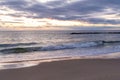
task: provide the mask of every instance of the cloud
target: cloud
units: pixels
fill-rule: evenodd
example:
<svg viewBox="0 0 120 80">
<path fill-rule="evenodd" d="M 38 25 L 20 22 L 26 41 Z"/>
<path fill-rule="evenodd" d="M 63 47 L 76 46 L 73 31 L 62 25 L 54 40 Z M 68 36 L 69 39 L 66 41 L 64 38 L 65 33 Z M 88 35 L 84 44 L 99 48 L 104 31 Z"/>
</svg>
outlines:
<svg viewBox="0 0 120 80">
<path fill-rule="evenodd" d="M 51 17 L 56 19 L 67 20 L 81 20 L 90 22 L 96 24 L 100 23 L 107 24 L 119 24 L 120 22 L 120 20 L 117 18 L 120 17 L 120 1 L 118 0 L 46 0 L 42 1 L 38 0 L 3 0 L 5 1 L 0 1 L 0 6 L 9 8 L 10 9 L 15 10 L 17 14 L 11 13 L 13 14 L 8 14 L 9 16 L 20 17 L 25 16 L 23 17 L 32 18 L 49 18 Z M 115 16 L 109 16 L 111 15 L 117 15 Z"/>
</svg>

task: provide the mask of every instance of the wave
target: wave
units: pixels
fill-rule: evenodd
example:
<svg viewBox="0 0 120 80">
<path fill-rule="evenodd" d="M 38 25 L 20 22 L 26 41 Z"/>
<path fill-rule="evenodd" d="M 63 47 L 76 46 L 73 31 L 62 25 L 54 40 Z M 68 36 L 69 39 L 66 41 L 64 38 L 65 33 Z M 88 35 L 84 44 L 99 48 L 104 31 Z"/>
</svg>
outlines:
<svg viewBox="0 0 120 80">
<path fill-rule="evenodd" d="M 46 46 L 42 47 L 43 46 L 37 47 L 19 47 L 6 49 L 0 50 L 0 52 L 5 53 L 9 53 L 7 54 L 12 53 L 23 53 L 37 51 L 50 51 L 59 50 L 68 49 L 81 48 L 85 48 L 97 46 L 101 45 L 104 43 L 101 41 L 92 41 L 94 42 L 90 41 L 92 42 L 86 42 L 74 43 L 70 43 L 55 45 Z"/>
<path fill-rule="evenodd" d="M 0 47 L 10 47 L 21 46 L 25 46 L 34 45 L 38 43 L 30 42 L 32 43 L 20 43 L 8 44 L 0 44 Z"/>
<path fill-rule="evenodd" d="M 12 48 L 4 49 L 0 50 L 1 53 L 9 54 L 16 53 L 24 53 L 28 52 L 41 51 L 49 51 L 62 50 L 67 49 L 82 48 L 87 48 L 99 46 L 102 46 L 107 43 L 107 44 L 110 43 L 116 43 L 120 42 L 120 41 L 92 41 L 88 42 L 81 42 L 77 43 L 79 42 L 75 43 L 68 43 L 56 45 L 43 46 L 37 47 L 20 47 Z M 28 44 L 23 44 L 26 45 Z"/>
</svg>

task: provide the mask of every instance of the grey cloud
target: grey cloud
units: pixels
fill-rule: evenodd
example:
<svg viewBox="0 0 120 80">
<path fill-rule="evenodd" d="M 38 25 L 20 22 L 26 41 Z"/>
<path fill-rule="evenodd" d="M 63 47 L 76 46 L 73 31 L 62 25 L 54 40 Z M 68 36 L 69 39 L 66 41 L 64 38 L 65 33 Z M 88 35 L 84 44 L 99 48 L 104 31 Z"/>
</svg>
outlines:
<svg viewBox="0 0 120 80">
<path fill-rule="evenodd" d="M 82 20 L 89 21 L 93 23 L 107 23 L 118 24 L 120 21 L 114 20 L 108 20 L 102 19 L 98 17 L 94 18 L 93 16 L 98 16 L 94 14 L 95 13 L 102 13 L 106 12 L 105 9 L 110 8 L 111 8 L 116 12 L 104 13 L 107 14 L 118 14 L 120 11 L 119 7 L 120 8 L 119 4 L 120 6 L 120 1 L 118 0 L 87 0 L 79 1 L 69 4 L 66 3 L 66 1 L 59 0 L 46 3 L 45 4 L 41 3 L 37 3 L 33 4 L 30 6 L 28 5 L 32 3 L 25 0 L 3 0 L 5 1 L 1 2 L 0 3 L 1 6 L 5 6 L 15 10 L 17 11 L 21 11 L 29 13 L 31 13 L 31 15 L 26 16 L 24 17 L 39 18 L 52 17 L 58 19 L 68 20 L 77 19 Z M 32 15 L 33 13 L 34 15 L 34 13 L 38 15 L 36 16 Z M 94 15 L 89 15 L 87 14 L 89 14 L 93 14 Z M 49 8 L 52 7 L 54 8 Z M 59 16 L 62 15 L 64 16 Z M 81 16 L 78 16 L 79 15 Z"/>
<path fill-rule="evenodd" d="M 0 3 L 1 6 L 5 6 L 11 8 L 19 8 L 20 6 L 20 8 L 26 5 L 27 2 L 23 0 L 22 1 L 20 0 L 19 1 L 15 0 L 11 1 L 13 0 L 5 0 L 1 2 Z"/>
<path fill-rule="evenodd" d="M 100 23 L 109 24 L 119 24 L 120 22 L 120 20 L 107 20 L 99 18 L 90 18 L 88 19 L 87 20 L 87 21 L 98 24 Z"/>
</svg>

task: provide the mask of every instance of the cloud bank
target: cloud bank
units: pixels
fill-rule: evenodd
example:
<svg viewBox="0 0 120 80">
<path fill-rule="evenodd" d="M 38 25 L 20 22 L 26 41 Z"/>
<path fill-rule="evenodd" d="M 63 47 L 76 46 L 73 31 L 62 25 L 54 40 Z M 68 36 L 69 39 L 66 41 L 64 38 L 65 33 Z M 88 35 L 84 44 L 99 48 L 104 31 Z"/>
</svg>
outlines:
<svg viewBox="0 0 120 80">
<path fill-rule="evenodd" d="M 14 19 L 12 22 L 23 22 L 18 17 L 21 17 L 35 19 L 47 18 L 51 18 L 59 20 L 77 20 L 89 22 L 93 24 L 109 24 L 116 25 L 120 24 L 120 1 L 118 0 L 4 0 L 0 1 L 0 15 L 5 16 L 13 17 L 17 17 L 15 21 Z M 1 17 L 0 20 L 2 21 Z"/>
</svg>

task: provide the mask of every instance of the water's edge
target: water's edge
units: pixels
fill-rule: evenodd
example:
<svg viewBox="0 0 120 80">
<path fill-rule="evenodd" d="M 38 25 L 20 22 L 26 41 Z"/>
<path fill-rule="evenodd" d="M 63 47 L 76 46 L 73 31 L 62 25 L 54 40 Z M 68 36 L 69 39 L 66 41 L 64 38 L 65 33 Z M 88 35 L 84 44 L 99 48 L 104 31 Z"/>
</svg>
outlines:
<svg viewBox="0 0 120 80">
<path fill-rule="evenodd" d="M 72 57 L 68 57 L 56 58 L 40 59 L 33 60 L 29 60 L 17 61 L 3 62 L 0 63 L 0 70 L 9 69 L 13 69 L 22 68 L 36 66 L 42 63 L 48 62 L 59 61 L 68 60 L 83 59 L 120 59 L 120 52 L 116 52 L 118 53 L 103 54 L 101 55 L 87 56 Z"/>
</svg>

